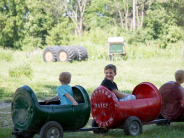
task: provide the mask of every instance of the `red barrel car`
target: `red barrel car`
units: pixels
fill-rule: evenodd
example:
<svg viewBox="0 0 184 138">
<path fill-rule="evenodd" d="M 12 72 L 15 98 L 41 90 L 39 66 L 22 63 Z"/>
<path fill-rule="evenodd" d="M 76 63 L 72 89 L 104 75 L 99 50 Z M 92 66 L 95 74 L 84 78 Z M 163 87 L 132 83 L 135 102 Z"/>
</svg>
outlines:
<svg viewBox="0 0 184 138">
<path fill-rule="evenodd" d="M 107 128 L 105 129 L 107 130 L 103 129 L 103 133 L 108 131 L 108 129 L 119 128 L 123 128 L 126 135 L 137 135 L 141 133 L 142 131 L 142 123 L 146 123 L 151 121 L 157 118 L 160 113 L 161 107 L 161 98 L 158 89 L 152 84 L 148 82 L 142 82 L 134 88 L 132 94 L 136 96 L 136 100 L 122 101 L 118 101 L 118 99 L 114 93 L 110 90 L 102 85 L 95 89 L 91 96 L 91 110 L 93 118 L 92 126 L 96 127 Z M 94 131 L 94 133 L 99 133 L 98 131 Z"/>
<path fill-rule="evenodd" d="M 161 86 L 159 90 L 160 94 L 161 94 L 162 102 L 161 115 L 166 119 L 170 120 L 172 122 L 183 122 L 184 120 L 184 90 L 181 85 L 177 84 L 176 82 L 170 81 Z"/>
</svg>

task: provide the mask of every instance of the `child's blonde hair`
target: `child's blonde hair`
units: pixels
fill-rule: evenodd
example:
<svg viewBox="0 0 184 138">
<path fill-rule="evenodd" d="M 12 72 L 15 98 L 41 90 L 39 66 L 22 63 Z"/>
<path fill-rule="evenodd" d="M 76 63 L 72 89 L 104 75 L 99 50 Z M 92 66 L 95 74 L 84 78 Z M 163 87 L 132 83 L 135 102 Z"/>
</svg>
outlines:
<svg viewBox="0 0 184 138">
<path fill-rule="evenodd" d="M 175 77 L 176 81 L 181 82 L 184 80 L 184 70 L 177 70 L 175 73 Z"/>
<path fill-rule="evenodd" d="M 71 78 L 71 74 L 68 72 L 62 72 L 59 76 L 59 80 L 62 84 L 66 84 L 70 83 Z"/>
<path fill-rule="evenodd" d="M 109 64 L 105 66 L 104 71 L 110 69 L 114 71 L 116 74 L 116 66 L 112 64 Z"/>
</svg>

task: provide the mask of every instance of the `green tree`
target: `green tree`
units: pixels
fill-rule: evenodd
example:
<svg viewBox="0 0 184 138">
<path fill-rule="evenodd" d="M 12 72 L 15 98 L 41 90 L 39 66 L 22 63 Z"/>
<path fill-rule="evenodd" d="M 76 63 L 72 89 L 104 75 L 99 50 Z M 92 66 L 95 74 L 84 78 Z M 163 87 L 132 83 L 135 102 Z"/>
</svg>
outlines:
<svg viewBox="0 0 184 138">
<path fill-rule="evenodd" d="M 167 1 L 160 1 L 150 4 L 151 8 L 147 13 L 145 18 L 144 25 L 145 29 L 147 28 L 152 29 L 154 33 L 153 34 L 154 39 L 159 39 L 163 42 L 162 43 L 161 45 L 166 46 L 168 42 L 174 43 L 181 39 L 182 38 L 181 29 L 180 27 L 183 27 L 184 25 L 180 23 L 184 21 L 183 15 L 180 15 L 184 6 L 183 7 L 184 2 L 180 0 L 169 0 Z"/>
<path fill-rule="evenodd" d="M 112 25 L 116 24 L 116 21 L 117 15 L 114 14 L 114 8 L 113 10 L 114 6 L 115 8 L 114 1 L 110 0 L 95 0 L 91 1 L 91 6 L 90 4 L 87 8 L 86 14 L 87 13 L 85 20 L 84 19 L 85 23 L 84 23 L 87 31 L 88 30 L 92 29 L 92 30 L 99 27 L 103 29 L 105 28 L 109 28 L 110 25 Z"/>
<path fill-rule="evenodd" d="M 48 31 L 51 30 L 55 23 L 54 18 L 52 18 L 52 16 L 50 12 L 45 9 L 49 7 L 49 6 L 46 2 L 42 1 L 34 0 L 29 0 L 29 13 L 27 14 L 28 22 L 27 21 L 24 25 L 24 30 L 25 38 L 23 42 L 23 45 L 25 49 L 29 49 L 26 47 L 31 47 L 32 44 L 32 47 L 41 47 L 46 44 L 46 39 L 45 41 L 47 34 L 48 36 Z"/>
<path fill-rule="evenodd" d="M 68 25 L 69 20 L 67 17 L 65 20 L 64 18 L 62 22 L 58 24 L 49 31 L 47 36 L 46 37 L 46 41 L 47 45 L 68 45 L 70 41 L 70 33 L 71 29 Z"/>
<path fill-rule="evenodd" d="M 11 47 L 16 49 L 20 49 L 21 47 L 21 42 L 23 38 L 22 30 L 23 32 L 23 26 L 27 19 L 26 20 L 26 15 L 28 11 L 27 5 L 27 1 L 25 0 L 2 0 L 0 3 L 0 27 L 1 25 L 0 34 L 0 45 L 4 46 L 5 47 Z"/>
</svg>

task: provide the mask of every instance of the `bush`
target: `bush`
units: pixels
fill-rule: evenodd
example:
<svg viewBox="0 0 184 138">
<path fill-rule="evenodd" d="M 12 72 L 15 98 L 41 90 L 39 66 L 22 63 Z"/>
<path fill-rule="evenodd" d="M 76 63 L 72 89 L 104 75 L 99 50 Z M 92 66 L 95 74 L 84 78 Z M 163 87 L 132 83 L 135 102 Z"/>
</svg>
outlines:
<svg viewBox="0 0 184 138">
<path fill-rule="evenodd" d="M 25 38 L 22 43 L 22 49 L 25 50 L 29 50 L 35 48 L 42 48 L 42 44 L 40 43 L 42 43 L 42 39 L 41 38 L 37 38 L 32 36 L 27 36 L 29 35 L 25 36 Z"/>
<path fill-rule="evenodd" d="M 131 44 L 137 45 L 137 43 L 146 43 L 146 42 L 154 39 L 153 36 L 154 33 L 153 30 L 152 30 L 149 28 L 141 29 L 143 28 L 136 30 L 135 34 L 130 35 L 130 36 L 127 40 L 128 43 Z"/>
<path fill-rule="evenodd" d="M 164 48 L 159 48 L 161 47 L 157 44 L 153 43 L 148 46 L 147 46 L 144 44 L 139 44 L 135 47 L 131 45 L 130 45 L 128 50 L 127 48 L 127 52 L 126 59 L 132 60 L 137 59 L 142 59 L 159 58 L 161 57 L 166 58 L 179 58 L 180 56 L 181 51 L 181 47 L 178 43 L 174 44 L 172 43 L 168 44 L 168 46 L 167 47 L 163 49 Z"/>
<path fill-rule="evenodd" d="M 31 68 L 30 64 L 28 63 L 24 64 L 23 64 L 12 67 L 10 67 L 9 71 L 9 75 L 12 77 L 17 77 L 18 78 L 23 77 L 27 77 L 31 78 L 33 74 L 33 70 Z"/>
</svg>

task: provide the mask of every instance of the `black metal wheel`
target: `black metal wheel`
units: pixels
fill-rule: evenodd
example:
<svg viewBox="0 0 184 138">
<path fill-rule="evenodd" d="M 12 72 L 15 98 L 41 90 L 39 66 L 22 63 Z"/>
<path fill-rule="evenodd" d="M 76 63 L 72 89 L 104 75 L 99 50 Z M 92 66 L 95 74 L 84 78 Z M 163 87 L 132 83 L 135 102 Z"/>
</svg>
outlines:
<svg viewBox="0 0 184 138">
<path fill-rule="evenodd" d="M 142 124 L 139 118 L 135 117 L 136 116 L 132 116 L 128 118 L 127 118 L 124 124 L 124 131 L 125 135 L 137 136 L 138 135 L 142 133 Z"/>
<path fill-rule="evenodd" d="M 98 130 L 93 130 L 94 135 L 95 134 L 99 134 L 106 133 L 110 130 L 102 128 L 98 128 Z M 96 123 L 94 119 L 92 121 L 92 127 L 99 127 L 97 123 Z"/>
<path fill-rule="evenodd" d="M 33 138 L 35 134 L 34 133 L 30 133 L 28 134 L 14 134 L 14 137 L 17 138 Z M 18 131 L 15 127 L 14 125 L 14 132 Z"/>
<path fill-rule="evenodd" d="M 40 134 L 40 138 L 63 138 L 63 130 L 62 126 L 58 123 L 54 121 L 49 121 L 51 122 L 47 122 L 46 125 L 45 123 L 41 129 Z"/>
</svg>

